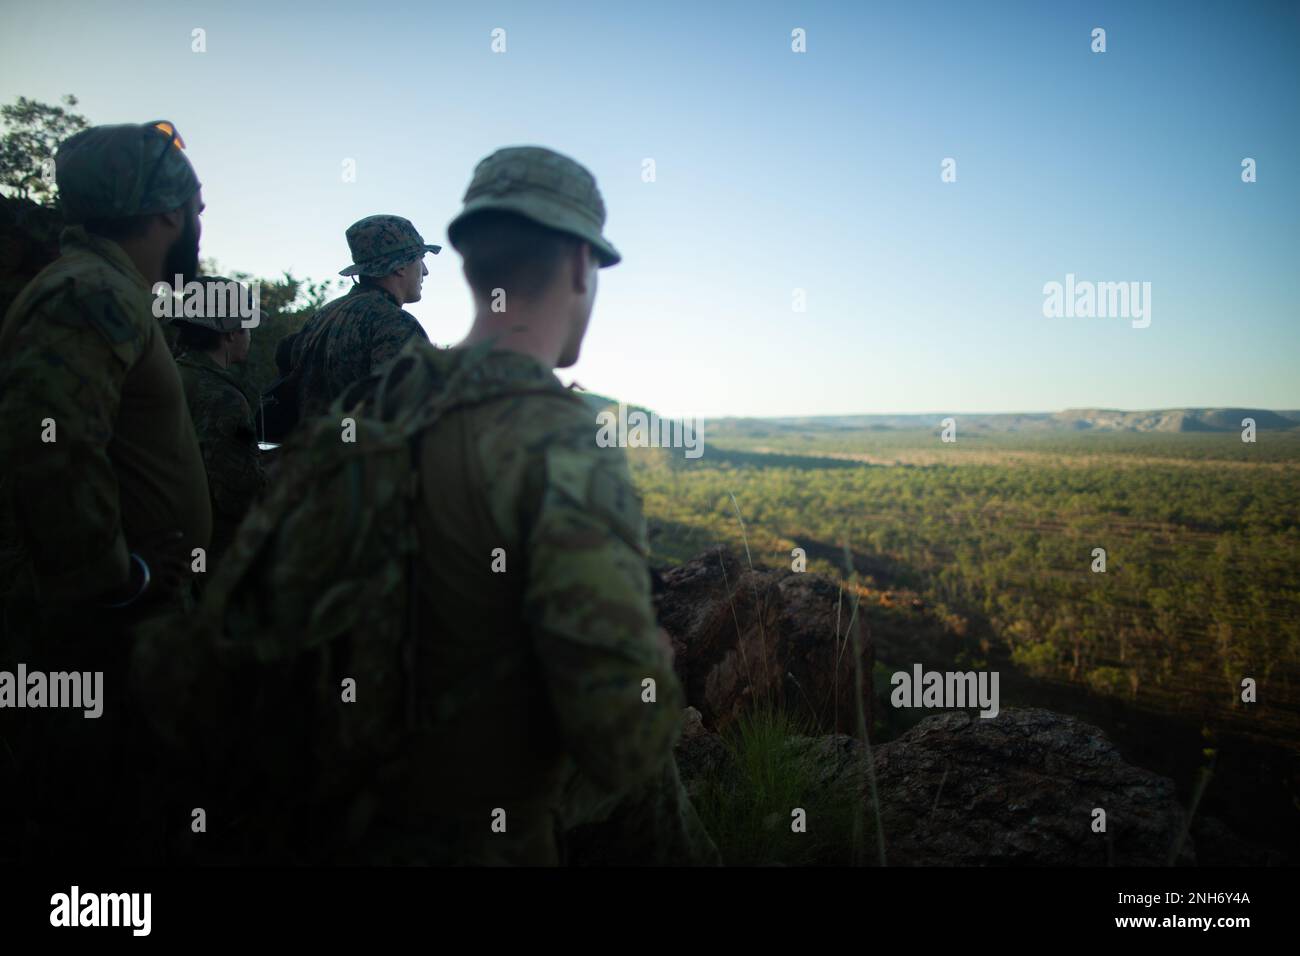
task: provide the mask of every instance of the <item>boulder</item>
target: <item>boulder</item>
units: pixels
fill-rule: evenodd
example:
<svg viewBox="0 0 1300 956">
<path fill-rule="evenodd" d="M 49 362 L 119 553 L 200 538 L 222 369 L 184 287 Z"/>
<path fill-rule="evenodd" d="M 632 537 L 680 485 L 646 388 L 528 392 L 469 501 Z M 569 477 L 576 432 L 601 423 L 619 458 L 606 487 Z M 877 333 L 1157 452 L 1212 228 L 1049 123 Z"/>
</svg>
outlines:
<svg viewBox="0 0 1300 956">
<path fill-rule="evenodd" d="M 1215 820 L 1201 818 L 1184 837 L 1186 811 L 1170 779 L 1129 764 L 1102 731 L 1078 719 L 1044 710 L 1012 708 L 989 720 L 963 712 L 947 712 L 929 717 L 896 740 L 874 747 L 874 767 L 889 866 L 1164 866 L 1182 838 L 1176 861 L 1180 865 L 1278 863 L 1278 854 L 1242 840 Z M 789 745 L 804 751 L 817 767 L 817 786 L 864 793 L 864 806 L 870 806 L 863 742 L 844 734 L 792 738 Z M 727 779 L 731 757 L 722 739 L 689 715 L 676 754 L 683 784 L 693 796 L 707 780 Z M 1106 810 L 1106 832 L 1093 832 L 1095 808 Z M 1207 851 L 1198 858 L 1196 838 L 1205 839 Z"/>
<path fill-rule="evenodd" d="M 950 712 L 928 718 L 896 740 L 876 748 L 875 767 L 890 865 L 930 865 L 1165 866 L 1187 819 L 1172 780 L 1129 764 L 1102 731 L 1078 719 L 1040 709 L 1009 709 L 988 720 L 965 712 Z M 1183 839 L 1177 862 L 1184 865 L 1196 862 L 1190 837 Z M 1094 809 L 1105 810 L 1105 833 L 1093 831 Z"/>
<path fill-rule="evenodd" d="M 785 709 L 808 721 L 811 731 L 859 734 L 858 697 L 865 727 L 871 727 L 873 647 L 863 614 L 858 616 L 851 631 L 853 593 L 817 574 L 749 567 L 726 550 L 712 550 L 657 576 L 655 602 L 659 620 L 671 637 L 676 655 L 676 670 L 685 687 L 687 700 L 711 727 L 723 729 L 753 703 Z M 860 670 L 855 675 L 854 644 L 858 647 Z"/>
</svg>

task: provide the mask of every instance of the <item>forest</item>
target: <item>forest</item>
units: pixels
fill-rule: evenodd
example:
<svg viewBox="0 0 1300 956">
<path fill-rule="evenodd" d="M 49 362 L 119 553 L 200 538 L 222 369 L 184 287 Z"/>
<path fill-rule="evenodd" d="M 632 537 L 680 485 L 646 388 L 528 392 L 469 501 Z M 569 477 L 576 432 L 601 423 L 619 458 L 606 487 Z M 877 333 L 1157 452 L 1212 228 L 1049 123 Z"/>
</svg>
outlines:
<svg viewBox="0 0 1300 956">
<path fill-rule="evenodd" d="M 801 548 L 809 570 L 856 581 L 866 598 L 879 658 L 905 667 L 935 648 L 922 635 L 938 633 L 954 661 L 970 666 L 998 666 L 1045 685 L 1068 685 L 1143 708 L 1199 717 L 1210 727 L 1259 736 L 1293 747 L 1300 743 L 1300 595 L 1294 571 L 1300 561 L 1300 434 L 1292 430 L 1262 432 L 1252 445 L 1231 433 L 968 434 L 945 444 L 936 430 L 820 429 L 749 421 L 712 423 L 703 457 L 689 461 L 676 449 L 628 449 L 634 476 L 645 502 L 654 561 L 671 564 L 724 544 L 742 554 L 747 543 L 755 563 L 792 566 Z M 1243 679 L 1256 684 L 1257 701 L 1242 702 Z"/>
</svg>

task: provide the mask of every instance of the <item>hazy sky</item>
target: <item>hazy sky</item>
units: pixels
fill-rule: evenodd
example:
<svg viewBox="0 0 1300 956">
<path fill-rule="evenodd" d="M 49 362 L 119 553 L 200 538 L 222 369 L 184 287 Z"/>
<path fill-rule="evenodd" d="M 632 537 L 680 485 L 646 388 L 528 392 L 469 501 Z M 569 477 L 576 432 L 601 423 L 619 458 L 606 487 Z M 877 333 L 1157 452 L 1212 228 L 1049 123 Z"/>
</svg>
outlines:
<svg viewBox="0 0 1300 956">
<path fill-rule="evenodd" d="M 228 270 L 327 278 L 349 262 L 343 230 L 361 216 L 387 211 L 410 217 L 430 242 L 442 243 L 477 160 L 501 145 L 542 144 L 575 156 L 596 174 L 610 212 L 606 231 L 625 261 L 604 272 L 582 361 L 562 378 L 675 415 L 780 415 L 1214 405 L 1300 407 L 1300 4 L 1226 3 L 501 3 L 0 2 L 0 101 L 76 94 L 92 123 L 173 119 L 205 186 L 203 254 Z M 1093 282 L 1151 282 L 1151 326 L 1138 330 L 1125 318 L 1044 318 L 1044 285 L 1070 274 Z M 429 258 L 424 300 L 409 307 L 439 344 L 460 340 L 472 311 L 453 249 Z M 1093 27 L 1106 29 L 1106 53 L 1091 52 Z M 1242 183 L 1244 157 L 1256 160 L 1258 182 Z M 793 29 L 805 29 L 807 53 L 791 52 Z M 505 29 L 506 53 L 492 53 L 492 29 Z M 206 30 L 206 53 L 191 52 L 193 29 Z M 941 182 L 941 162 L 956 160 L 956 182 Z M 642 181 L 644 159 L 654 159 L 656 182 Z M 356 161 L 356 182 L 342 181 L 346 159 Z M 794 311 L 796 289 L 804 290 L 807 311 Z"/>
</svg>

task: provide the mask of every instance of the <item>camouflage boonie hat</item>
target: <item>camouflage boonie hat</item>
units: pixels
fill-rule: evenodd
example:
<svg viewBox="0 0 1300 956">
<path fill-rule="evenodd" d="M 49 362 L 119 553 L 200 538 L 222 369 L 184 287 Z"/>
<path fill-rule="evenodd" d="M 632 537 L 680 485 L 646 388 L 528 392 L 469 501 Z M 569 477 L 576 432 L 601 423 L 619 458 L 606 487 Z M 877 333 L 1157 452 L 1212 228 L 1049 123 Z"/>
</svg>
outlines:
<svg viewBox="0 0 1300 956">
<path fill-rule="evenodd" d="M 344 276 L 385 276 L 406 263 L 422 257 L 427 252 L 437 254 L 441 246 L 427 244 L 409 220 L 395 215 L 374 215 L 359 220 L 347 229 L 346 237 L 354 262 L 338 272 Z"/>
<path fill-rule="evenodd" d="M 244 321 L 242 311 L 245 304 L 252 306 L 251 295 L 247 286 L 222 276 L 202 276 L 195 280 L 203 286 L 204 312 L 199 315 L 179 315 L 170 320 L 171 325 L 189 324 L 221 333 L 240 329 Z M 261 324 L 261 311 L 254 306 L 249 329 Z M 211 301 L 218 307 L 210 311 L 206 307 Z M 238 300 L 232 297 L 232 291 L 238 295 Z"/>
<path fill-rule="evenodd" d="M 455 248 L 458 229 L 477 212 L 492 210 L 516 213 L 543 226 L 576 236 L 595 247 L 603 268 L 618 263 L 622 257 L 602 233 L 607 211 L 592 173 L 572 159 L 542 146 L 505 147 L 484 158 L 477 166 L 464 198 L 464 210 L 448 225 L 448 237 Z"/>
<path fill-rule="evenodd" d="M 99 218 L 121 218 L 173 210 L 187 203 L 201 187 L 196 173 L 183 151 L 185 145 L 171 123 L 160 121 L 152 124 L 101 125 L 79 132 L 63 142 L 55 155 L 56 181 L 66 221 L 72 225 Z"/>
</svg>

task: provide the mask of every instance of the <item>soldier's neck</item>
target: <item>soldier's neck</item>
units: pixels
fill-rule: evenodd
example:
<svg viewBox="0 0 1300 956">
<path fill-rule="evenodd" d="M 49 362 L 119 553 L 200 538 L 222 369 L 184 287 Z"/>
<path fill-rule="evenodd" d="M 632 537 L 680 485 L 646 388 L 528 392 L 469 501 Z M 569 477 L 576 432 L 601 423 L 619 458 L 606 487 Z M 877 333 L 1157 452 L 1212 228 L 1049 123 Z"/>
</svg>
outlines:
<svg viewBox="0 0 1300 956">
<path fill-rule="evenodd" d="M 123 250 L 142 276 L 151 287 L 160 282 L 171 282 L 173 277 L 164 275 L 165 250 L 146 237 L 141 239 L 120 239 L 114 240 Z"/>
<path fill-rule="evenodd" d="M 490 339 L 494 341 L 497 348 L 528 355 L 552 369 L 557 366 L 564 342 L 565 332 L 553 319 L 540 317 L 531 310 L 514 310 L 508 317 L 503 313 L 494 313 L 480 309 L 466 338 L 460 343 L 460 347 L 470 347 Z"/>
<path fill-rule="evenodd" d="M 401 281 L 396 277 L 391 275 L 376 279 L 374 285 L 388 292 L 396 301 L 399 308 L 403 308 L 407 303 L 403 293 Z"/>
</svg>

